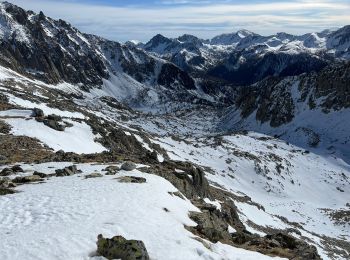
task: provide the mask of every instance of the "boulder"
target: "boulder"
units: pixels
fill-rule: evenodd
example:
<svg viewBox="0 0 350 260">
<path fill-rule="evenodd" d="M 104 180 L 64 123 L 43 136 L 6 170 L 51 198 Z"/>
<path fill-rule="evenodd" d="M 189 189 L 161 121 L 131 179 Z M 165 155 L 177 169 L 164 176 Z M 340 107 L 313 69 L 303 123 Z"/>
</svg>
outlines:
<svg viewBox="0 0 350 260">
<path fill-rule="evenodd" d="M 14 171 L 11 169 L 9 168 L 5 168 L 0 172 L 0 176 L 8 176 L 14 174 Z"/>
<path fill-rule="evenodd" d="M 110 239 L 104 237 L 100 234 L 98 235 L 97 248 L 97 253 L 102 256 L 108 259 L 136 260 L 150 260 L 149 256 L 145 246 L 143 242 L 138 240 L 128 240 L 121 236 L 116 236 Z"/>
<path fill-rule="evenodd" d="M 63 125 L 58 121 L 51 119 L 45 119 L 43 122 L 45 125 L 57 131 L 64 131 L 65 127 L 64 125 Z"/>
<path fill-rule="evenodd" d="M 21 184 L 25 183 L 36 182 L 43 181 L 43 180 L 40 176 L 36 175 L 30 175 L 32 176 L 16 177 L 13 181 L 14 183 L 18 183 Z"/>
<path fill-rule="evenodd" d="M 126 162 L 122 164 L 121 169 L 127 171 L 132 171 L 132 170 L 136 169 L 136 164 L 132 162 Z"/>
<path fill-rule="evenodd" d="M 0 196 L 11 194 L 15 194 L 13 193 L 17 192 L 11 189 L 5 188 L 0 188 Z"/>
<path fill-rule="evenodd" d="M 146 181 L 146 179 L 141 177 L 128 176 L 125 176 L 117 178 L 118 181 L 122 183 L 145 183 Z"/>
<path fill-rule="evenodd" d="M 33 108 L 35 109 L 32 109 L 32 115 L 30 116 L 35 117 L 37 118 L 38 116 L 39 118 L 44 117 L 44 113 L 42 109 L 37 108 Z"/>
<path fill-rule="evenodd" d="M 41 178 L 45 178 L 49 176 L 47 174 L 35 171 L 33 174 L 34 175 L 40 176 Z"/>
<path fill-rule="evenodd" d="M 90 173 L 92 174 L 85 175 L 85 179 L 94 178 L 104 177 L 103 176 L 103 175 L 99 173 Z"/>
<path fill-rule="evenodd" d="M 215 243 L 219 241 L 225 240 L 229 240 L 230 239 L 230 235 L 228 231 L 228 224 L 214 212 L 211 212 L 206 210 L 202 210 L 202 212 L 190 212 L 190 218 L 198 224 L 196 227 L 189 227 L 189 229 L 195 231 L 195 233 L 198 233 L 203 235 L 211 241 Z"/>
<path fill-rule="evenodd" d="M 106 171 L 106 175 L 114 175 L 121 169 L 117 166 L 110 166 L 106 167 L 103 171 Z"/>
<path fill-rule="evenodd" d="M 66 167 L 62 169 L 59 169 L 55 170 L 56 176 L 59 177 L 70 176 L 74 175 L 78 173 L 81 173 L 81 171 L 77 169 L 76 165 L 73 165 Z"/>
<path fill-rule="evenodd" d="M 20 172 L 24 172 L 24 171 L 20 165 L 15 165 L 11 168 L 12 170 L 12 171 L 16 173 Z"/>
<path fill-rule="evenodd" d="M 0 178 L 0 188 L 12 188 L 16 187 L 16 183 L 15 185 L 10 178 L 4 177 L 5 178 Z"/>
</svg>

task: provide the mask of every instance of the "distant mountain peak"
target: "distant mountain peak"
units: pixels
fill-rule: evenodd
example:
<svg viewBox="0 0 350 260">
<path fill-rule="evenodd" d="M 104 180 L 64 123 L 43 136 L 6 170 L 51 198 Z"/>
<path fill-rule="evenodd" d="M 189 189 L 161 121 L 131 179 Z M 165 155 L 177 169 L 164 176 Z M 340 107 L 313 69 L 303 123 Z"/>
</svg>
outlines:
<svg viewBox="0 0 350 260">
<path fill-rule="evenodd" d="M 244 29 L 241 29 L 237 31 L 236 34 L 237 35 L 241 37 L 242 38 L 248 37 L 249 36 L 256 35 L 256 34 L 248 30 Z"/>
<path fill-rule="evenodd" d="M 220 45 L 231 45 L 239 43 L 241 40 L 250 36 L 258 36 L 258 34 L 256 34 L 248 30 L 244 29 L 241 29 L 236 32 L 222 34 L 215 37 L 211 40 L 211 44 Z"/>
</svg>

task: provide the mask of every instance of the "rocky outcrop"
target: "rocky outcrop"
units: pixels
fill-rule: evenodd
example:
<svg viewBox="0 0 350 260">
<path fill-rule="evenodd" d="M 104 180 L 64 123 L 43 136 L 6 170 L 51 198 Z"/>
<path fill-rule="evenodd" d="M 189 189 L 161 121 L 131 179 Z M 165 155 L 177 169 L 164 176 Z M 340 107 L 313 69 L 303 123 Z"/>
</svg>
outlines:
<svg viewBox="0 0 350 260">
<path fill-rule="evenodd" d="M 277 127 L 290 122 L 294 117 L 294 104 L 290 90 L 292 84 L 287 81 L 285 81 L 275 78 L 269 78 L 255 85 L 239 88 L 236 97 L 236 106 L 241 110 L 241 114 L 243 118 L 250 116 L 254 112 L 256 111 L 256 120 L 262 123 L 269 122 L 271 127 Z"/>
<path fill-rule="evenodd" d="M 82 172 L 76 168 L 78 167 L 75 165 L 71 165 L 73 166 L 69 166 L 62 169 L 57 169 L 55 172 L 57 177 L 60 177 L 71 176 Z"/>
<path fill-rule="evenodd" d="M 39 176 L 41 178 L 46 178 L 50 176 L 52 176 L 41 172 L 35 171 L 34 171 L 33 175 Z"/>
<path fill-rule="evenodd" d="M 12 188 L 16 187 L 16 184 L 14 183 L 13 182 L 10 178 L 6 177 L 2 177 L 4 178 L 0 178 L 0 188 Z"/>
<path fill-rule="evenodd" d="M 138 240 L 128 240 L 121 236 L 116 236 L 110 239 L 104 237 L 100 234 L 98 235 L 97 248 L 97 253 L 102 256 L 108 259 L 134 260 L 150 260 L 149 256 L 145 246 L 143 242 Z"/>
<path fill-rule="evenodd" d="M 10 168 L 5 168 L 0 172 L 0 176 L 9 176 L 14 174 L 14 171 Z"/>
<path fill-rule="evenodd" d="M 195 86 L 194 80 L 185 72 L 179 69 L 179 68 L 172 64 L 168 63 L 167 63 L 162 66 L 162 68 L 158 78 L 158 84 L 164 86 L 165 86 L 170 89 L 181 89 L 184 87 L 188 90 L 192 90 L 196 89 Z"/>
<path fill-rule="evenodd" d="M 21 184 L 35 182 L 39 182 L 44 180 L 39 176 L 37 175 L 30 175 L 32 176 L 17 177 L 14 179 L 13 180 L 14 183 Z"/>
<path fill-rule="evenodd" d="M 146 181 L 146 179 L 142 177 L 130 176 L 124 176 L 122 177 L 118 177 L 117 180 L 121 183 L 145 183 Z"/>
<path fill-rule="evenodd" d="M 32 109 L 32 117 L 41 118 L 45 117 L 44 116 L 44 113 L 42 109 L 37 108 L 33 108 L 35 109 Z"/>
<path fill-rule="evenodd" d="M 11 189 L 5 188 L 1 188 L 0 186 L 0 196 L 2 196 L 16 193 L 17 192 Z"/>
<path fill-rule="evenodd" d="M 92 174 L 85 175 L 85 179 L 96 178 L 104 177 L 103 176 L 103 175 L 99 173 L 90 173 Z"/>
<path fill-rule="evenodd" d="M 0 120 L 0 133 L 3 134 L 9 134 L 11 130 L 11 126 L 4 121 L 2 120 Z"/>
<path fill-rule="evenodd" d="M 158 175 L 166 179 L 172 183 L 176 188 L 188 198 L 197 197 L 208 197 L 209 193 L 209 184 L 202 169 L 195 166 L 190 163 L 177 161 L 165 161 L 158 164 L 152 165 L 149 167 L 140 169 L 143 171 Z"/>
<path fill-rule="evenodd" d="M 114 175 L 121 169 L 117 166 L 112 166 L 114 165 L 110 166 L 109 166 L 102 170 L 106 172 L 106 175 Z"/>
</svg>

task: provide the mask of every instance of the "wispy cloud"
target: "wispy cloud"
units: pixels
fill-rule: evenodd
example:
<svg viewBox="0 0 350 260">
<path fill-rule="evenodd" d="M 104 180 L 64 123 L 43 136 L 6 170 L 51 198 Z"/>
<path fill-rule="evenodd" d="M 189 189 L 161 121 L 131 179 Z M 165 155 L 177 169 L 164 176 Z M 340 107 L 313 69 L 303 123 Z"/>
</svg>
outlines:
<svg viewBox="0 0 350 260">
<path fill-rule="evenodd" d="M 243 28 L 262 34 L 270 34 L 281 31 L 298 34 L 313 31 L 318 31 L 328 28 L 339 27 L 350 23 L 350 4 L 348 0 L 344 1 L 340 0 L 332 1 L 323 0 L 265 1 L 260 0 L 252 1 L 235 1 L 225 0 L 221 1 L 169 0 L 161 0 L 148 5 L 139 0 L 140 4 L 115 6 L 108 1 L 91 1 L 87 4 L 82 0 L 69 1 L 55 0 L 14 0 L 13 2 L 23 7 L 37 11 L 42 10 L 51 17 L 65 19 L 84 32 L 97 34 L 111 39 L 123 41 L 130 39 L 148 40 L 157 33 L 161 33 L 167 36 L 172 37 L 185 33 L 191 33 L 204 38 L 209 38 L 220 33 L 229 32 Z"/>
</svg>

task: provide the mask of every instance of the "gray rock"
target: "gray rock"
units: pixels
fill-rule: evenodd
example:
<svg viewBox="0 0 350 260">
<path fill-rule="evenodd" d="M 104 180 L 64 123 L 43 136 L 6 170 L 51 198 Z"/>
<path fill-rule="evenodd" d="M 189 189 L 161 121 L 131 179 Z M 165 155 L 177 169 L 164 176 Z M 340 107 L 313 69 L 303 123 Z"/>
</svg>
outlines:
<svg viewBox="0 0 350 260">
<path fill-rule="evenodd" d="M 145 246 L 143 242 L 138 240 L 128 240 L 121 236 L 116 236 L 110 239 L 104 237 L 100 234 L 98 235 L 97 248 L 97 253 L 102 256 L 108 259 L 136 260 L 149 260 L 149 256 Z"/>
<path fill-rule="evenodd" d="M 13 194 L 17 192 L 11 189 L 5 188 L 0 188 L 0 196 L 11 194 Z"/>
<path fill-rule="evenodd" d="M 12 171 L 16 173 L 20 172 L 24 172 L 24 171 L 20 165 L 15 165 L 10 169 L 14 170 Z"/>
<path fill-rule="evenodd" d="M 58 177 L 71 176 L 76 174 L 81 173 L 81 171 L 77 169 L 76 165 L 72 165 L 67 167 L 66 167 L 62 169 L 59 169 L 55 170 L 57 178 Z"/>
<path fill-rule="evenodd" d="M 103 176 L 103 175 L 99 173 L 90 173 L 92 174 L 85 175 L 85 179 L 94 178 L 104 177 Z"/>
<path fill-rule="evenodd" d="M 132 162 L 126 162 L 122 164 L 121 169 L 127 171 L 132 171 L 132 170 L 136 169 L 136 164 Z"/>
<path fill-rule="evenodd" d="M 21 184 L 25 183 L 36 182 L 43 181 L 43 180 L 40 176 L 36 175 L 30 175 L 32 176 L 16 177 L 13 181 L 14 183 L 18 183 Z"/>
<path fill-rule="evenodd" d="M 40 117 L 38 118 L 43 117 L 44 117 L 44 113 L 42 109 L 37 108 L 33 108 L 35 109 L 32 109 L 32 115 L 30 116 L 35 117 Z"/>
<path fill-rule="evenodd" d="M 117 166 L 110 166 L 106 167 L 103 171 L 106 171 L 106 175 L 114 175 L 121 169 Z"/>
<path fill-rule="evenodd" d="M 34 175 L 40 176 L 41 178 L 45 178 L 49 176 L 47 174 L 35 171 L 33 174 Z"/>
<path fill-rule="evenodd" d="M 10 178 L 4 177 L 5 178 L 0 178 L 0 188 L 12 188 L 16 187 L 16 184 L 12 182 Z"/>
<path fill-rule="evenodd" d="M 55 130 L 60 131 L 64 131 L 65 127 L 65 126 L 61 124 L 59 123 L 61 122 L 50 119 L 45 119 L 43 122 L 45 125 Z"/>
<path fill-rule="evenodd" d="M 146 181 L 146 179 L 141 177 L 128 176 L 125 176 L 117 178 L 118 181 L 122 183 L 145 183 Z"/>
<path fill-rule="evenodd" d="M 0 176 L 8 176 L 14 174 L 14 171 L 11 169 L 9 168 L 5 168 L 0 172 Z"/>
</svg>

